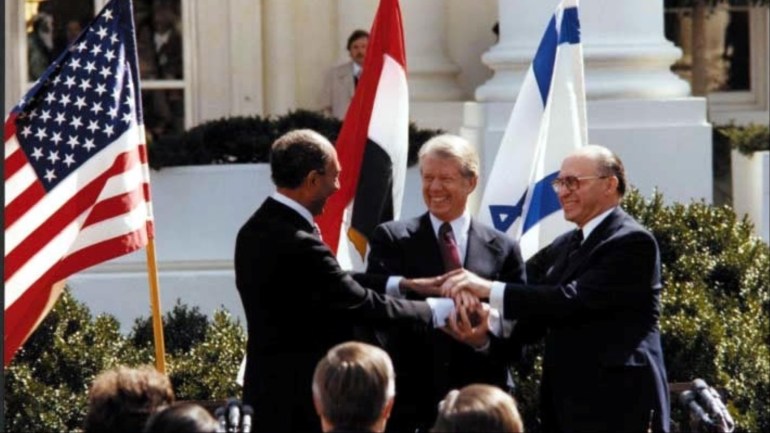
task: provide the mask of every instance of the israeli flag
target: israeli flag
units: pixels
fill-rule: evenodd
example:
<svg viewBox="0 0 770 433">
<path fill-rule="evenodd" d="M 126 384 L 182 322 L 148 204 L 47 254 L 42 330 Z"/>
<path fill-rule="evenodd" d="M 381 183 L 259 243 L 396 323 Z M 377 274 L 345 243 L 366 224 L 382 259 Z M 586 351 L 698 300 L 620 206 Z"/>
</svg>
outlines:
<svg viewBox="0 0 770 433">
<path fill-rule="evenodd" d="M 583 61 L 577 0 L 562 0 L 549 22 L 531 65 L 524 80 L 506 129 L 485 189 L 478 215 L 481 220 L 518 239 L 525 261 L 557 236 L 573 227 L 570 223 L 564 220 L 560 204 L 550 182 L 558 176 L 561 163 L 566 156 L 587 143 L 587 127 Z"/>
</svg>

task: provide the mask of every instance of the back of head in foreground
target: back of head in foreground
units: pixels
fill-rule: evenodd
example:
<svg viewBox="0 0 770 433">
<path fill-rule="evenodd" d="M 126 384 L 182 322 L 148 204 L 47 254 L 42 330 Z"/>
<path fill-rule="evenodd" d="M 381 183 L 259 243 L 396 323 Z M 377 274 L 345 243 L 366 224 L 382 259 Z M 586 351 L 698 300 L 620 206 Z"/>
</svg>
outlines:
<svg viewBox="0 0 770 433">
<path fill-rule="evenodd" d="M 120 366 L 101 373 L 95 378 L 89 391 L 88 400 L 88 412 L 86 416 L 84 429 L 85 433 L 105 432 L 120 433 L 137 432 L 142 431 L 149 417 L 157 411 L 174 402 L 174 395 L 169 378 L 149 366 L 134 368 Z"/>
<path fill-rule="evenodd" d="M 523 432 L 523 424 L 513 398 L 498 388 L 490 385 L 474 384 L 464 387 L 460 391 L 454 390 L 450 391 L 439 406 L 439 412 L 435 423 L 431 431 L 437 433 L 462 432 L 507 432 L 516 433 Z"/>
<path fill-rule="evenodd" d="M 144 431 L 148 433 L 213 433 L 217 432 L 218 426 L 217 422 L 206 409 L 196 404 L 188 403 L 176 403 L 156 413 L 150 418 Z"/>
<path fill-rule="evenodd" d="M 324 431 L 338 430 L 372 431 L 383 431 L 391 411 L 395 395 L 395 374 L 389 355 L 381 349 L 367 344 L 356 342 L 346 342 L 338 345 L 329 350 L 317 365 L 313 380 L 313 400 Z"/>
</svg>

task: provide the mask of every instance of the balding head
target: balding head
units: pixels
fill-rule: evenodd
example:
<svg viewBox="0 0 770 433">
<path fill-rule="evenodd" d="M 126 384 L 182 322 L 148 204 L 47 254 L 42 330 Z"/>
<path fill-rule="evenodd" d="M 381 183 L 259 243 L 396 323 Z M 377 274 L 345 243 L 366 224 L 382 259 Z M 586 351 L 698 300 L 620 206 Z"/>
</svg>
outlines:
<svg viewBox="0 0 770 433">
<path fill-rule="evenodd" d="M 597 145 L 589 145 L 575 151 L 562 162 L 558 178 L 553 182 L 566 219 L 582 227 L 597 216 L 610 209 L 619 205 L 620 200 L 626 189 L 625 171 L 622 163 L 616 155 L 608 149 Z"/>
<path fill-rule="evenodd" d="M 621 198 L 625 193 L 627 185 L 625 171 L 623 163 L 617 155 L 606 147 L 594 144 L 590 144 L 582 147 L 574 152 L 571 156 L 583 156 L 595 161 L 598 175 L 605 176 L 613 176 L 618 179 L 617 192 Z"/>
</svg>

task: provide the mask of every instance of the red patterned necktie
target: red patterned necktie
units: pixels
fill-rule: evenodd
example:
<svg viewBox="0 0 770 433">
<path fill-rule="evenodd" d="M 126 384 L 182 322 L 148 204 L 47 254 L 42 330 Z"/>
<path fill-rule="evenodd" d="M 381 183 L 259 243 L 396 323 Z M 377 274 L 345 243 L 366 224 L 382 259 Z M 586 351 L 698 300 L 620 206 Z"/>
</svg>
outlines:
<svg viewBox="0 0 770 433">
<path fill-rule="evenodd" d="M 446 272 L 463 267 L 460 258 L 459 249 L 455 239 L 451 225 L 445 221 L 440 227 L 438 232 L 439 242 L 439 247 Z"/>
</svg>

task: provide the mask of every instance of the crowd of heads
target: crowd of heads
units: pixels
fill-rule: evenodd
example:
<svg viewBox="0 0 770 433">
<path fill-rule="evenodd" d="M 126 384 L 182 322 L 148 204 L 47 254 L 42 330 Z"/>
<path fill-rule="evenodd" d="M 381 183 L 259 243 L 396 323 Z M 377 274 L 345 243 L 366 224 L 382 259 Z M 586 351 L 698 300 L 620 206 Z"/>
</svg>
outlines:
<svg viewBox="0 0 770 433">
<path fill-rule="evenodd" d="M 217 418 L 200 405 L 189 402 L 177 402 L 169 378 L 149 366 L 134 368 L 119 366 L 99 374 L 92 383 L 88 396 L 88 408 L 84 428 L 85 433 L 107 432 L 208 433 L 223 431 L 251 431 L 247 428 L 230 428 L 225 419 L 228 415 Z M 318 363 L 313 376 L 312 397 L 322 431 L 356 431 L 383 432 L 396 399 L 395 371 L 390 356 L 380 348 L 360 342 L 347 342 L 332 347 Z M 488 385 L 469 385 L 460 390 L 451 390 L 439 406 L 439 415 L 431 432 L 523 432 L 523 426 L 514 399 L 498 388 Z M 251 413 L 250 407 L 237 405 L 242 410 Z M 225 406 L 230 406 L 236 400 L 231 400 Z M 222 412 L 224 406 L 215 412 Z"/>
</svg>

